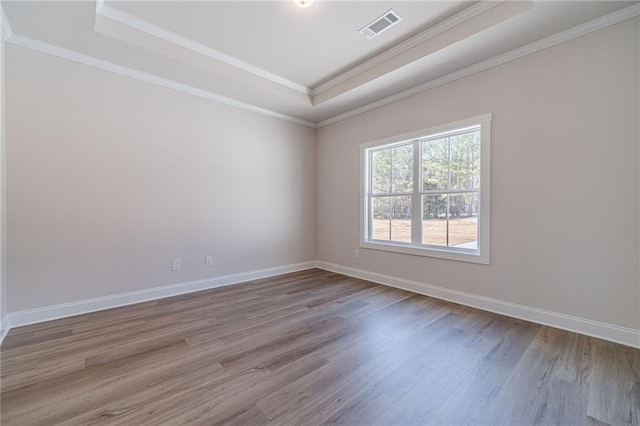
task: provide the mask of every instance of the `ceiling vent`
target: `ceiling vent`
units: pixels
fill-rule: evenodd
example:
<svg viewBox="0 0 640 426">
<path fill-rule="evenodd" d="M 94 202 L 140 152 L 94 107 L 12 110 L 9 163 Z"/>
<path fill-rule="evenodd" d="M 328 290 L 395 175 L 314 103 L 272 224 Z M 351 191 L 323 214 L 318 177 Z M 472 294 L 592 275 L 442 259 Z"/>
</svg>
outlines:
<svg viewBox="0 0 640 426">
<path fill-rule="evenodd" d="M 373 21 L 363 28 L 358 31 L 369 39 L 373 38 L 394 25 L 400 22 L 402 19 L 392 8 L 384 14 Z"/>
</svg>

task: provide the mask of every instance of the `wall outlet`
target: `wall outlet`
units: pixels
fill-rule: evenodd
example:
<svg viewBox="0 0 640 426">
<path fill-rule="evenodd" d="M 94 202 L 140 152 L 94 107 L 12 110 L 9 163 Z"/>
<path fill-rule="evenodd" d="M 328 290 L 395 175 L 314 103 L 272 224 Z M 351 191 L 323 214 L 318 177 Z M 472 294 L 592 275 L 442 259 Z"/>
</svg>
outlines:
<svg viewBox="0 0 640 426">
<path fill-rule="evenodd" d="M 359 249 L 355 249 L 354 254 L 355 258 L 359 258 L 360 254 L 360 253 Z"/>
<path fill-rule="evenodd" d="M 172 270 L 175 271 L 180 271 L 181 267 L 181 260 L 179 259 L 173 259 L 172 262 Z"/>
<path fill-rule="evenodd" d="M 213 264 L 213 256 L 206 256 L 205 261 L 205 265 L 208 266 L 212 266 Z"/>
</svg>

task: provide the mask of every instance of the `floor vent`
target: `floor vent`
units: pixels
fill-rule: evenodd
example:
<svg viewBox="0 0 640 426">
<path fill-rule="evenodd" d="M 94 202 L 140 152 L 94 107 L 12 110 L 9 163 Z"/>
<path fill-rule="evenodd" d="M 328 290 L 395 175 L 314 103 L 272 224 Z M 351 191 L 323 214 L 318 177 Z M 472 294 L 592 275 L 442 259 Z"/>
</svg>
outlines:
<svg viewBox="0 0 640 426">
<path fill-rule="evenodd" d="M 366 26 L 359 30 L 359 32 L 369 39 L 374 37 L 398 23 L 403 19 L 392 9 L 391 9 L 381 16 L 377 18 Z"/>
</svg>

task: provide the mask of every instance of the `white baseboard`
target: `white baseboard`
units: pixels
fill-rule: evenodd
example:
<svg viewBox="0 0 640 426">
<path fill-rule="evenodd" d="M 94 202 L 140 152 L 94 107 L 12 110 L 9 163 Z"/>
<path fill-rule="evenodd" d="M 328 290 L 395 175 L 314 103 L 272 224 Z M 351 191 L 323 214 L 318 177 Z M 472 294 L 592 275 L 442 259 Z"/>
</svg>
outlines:
<svg viewBox="0 0 640 426">
<path fill-rule="evenodd" d="M 316 261 L 316 267 L 321 269 L 354 277 L 456 303 L 504 315 L 529 321 L 594 337 L 633 347 L 640 348 L 640 330 L 623 327 L 550 311 L 472 294 L 418 282 L 321 261 Z"/>
<path fill-rule="evenodd" d="M 11 328 L 119 307 L 219 287 L 309 269 L 316 267 L 325 270 L 350 276 L 488 311 L 582 334 L 618 343 L 640 349 L 640 330 L 623 327 L 509 302 L 395 277 L 321 261 L 305 262 L 194 281 L 63 304 L 10 313 L 0 320 L 0 344 Z"/>
<path fill-rule="evenodd" d="M 137 291 L 84 300 L 68 303 L 9 313 L 8 317 L 9 323 L 7 328 L 12 328 L 73 316 L 113 308 L 184 294 L 209 289 L 241 283 L 248 281 L 314 268 L 315 261 L 299 263 L 240 273 L 187 282 Z"/>
<path fill-rule="evenodd" d="M 3 316 L 5 317 L 0 318 L 0 346 L 8 333 L 9 331 L 9 320 L 8 315 Z"/>
</svg>

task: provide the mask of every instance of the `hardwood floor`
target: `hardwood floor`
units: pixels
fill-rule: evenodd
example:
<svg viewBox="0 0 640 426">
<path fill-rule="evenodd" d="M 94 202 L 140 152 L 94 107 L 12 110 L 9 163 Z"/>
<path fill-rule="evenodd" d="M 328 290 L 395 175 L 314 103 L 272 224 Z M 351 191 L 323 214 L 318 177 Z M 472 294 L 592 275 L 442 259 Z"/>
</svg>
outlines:
<svg viewBox="0 0 640 426">
<path fill-rule="evenodd" d="M 640 350 L 482 311 L 319 270 L 312 270 L 10 330 L 1 349 L 0 419 L 3 425 L 98 424 L 129 425 L 236 424 L 240 425 L 287 424 L 409 425 L 414 424 L 528 424 L 601 425 L 640 424 Z"/>
</svg>

